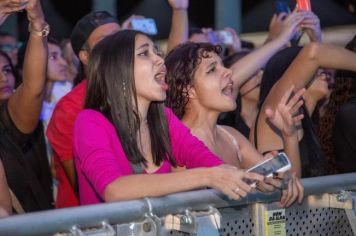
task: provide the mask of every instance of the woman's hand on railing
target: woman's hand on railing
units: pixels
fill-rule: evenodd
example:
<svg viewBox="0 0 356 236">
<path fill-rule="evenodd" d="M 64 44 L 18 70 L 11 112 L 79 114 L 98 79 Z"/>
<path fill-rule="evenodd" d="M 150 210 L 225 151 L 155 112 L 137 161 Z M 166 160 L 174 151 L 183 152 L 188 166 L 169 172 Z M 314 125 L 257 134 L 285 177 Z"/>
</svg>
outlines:
<svg viewBox="0 0 356 236">
<path fill-rule="evenodd" d="M 220 191 L 231 198 L 237 200 L 241 199 L 242 197 L 246 197 L 248 193 L 255 189 L 245 182 L 245 180 L 250 180 L 254 181 L 258 183 L 262 182 L 265 177 L 255 173 L 249 173 L 230 165 L 221 165 L 221 166 L 210 168 L 209 174 L 208 179 L 209 177 L 209 186 Z"/>
<path fill-rule="evenodd" d="M 285 173 L 276 173 L 272 178 L 266 178 L 264 182 L 260 182 L 257 187 L 259 191 L 266 193 L 270 193 L 276 191 L 276 189 L 282 189 L 282 195 L 280 203 L 281 203 L 281 207 L 289 207 L 297 200 L 298 203 L 301 204 L 304 196 L 304 188 L 299 179 L 294 172 L 293 174 L 287 172 Z"/>
<path fill-rule="evenodd" d="M 300 181 L 300 180 L 296 175 L 295 173 L 286 172 L 284 173 L 279 173 L 273 178 L 277 179 L 281 179 L 283 183 L 282 188 L 282 197 L 280 202 L 282 207 L 288 207 L 290 206 L 297 200 L 298 203 L 301 204 L 304 196 L 304 188 Z"/>
</svg>

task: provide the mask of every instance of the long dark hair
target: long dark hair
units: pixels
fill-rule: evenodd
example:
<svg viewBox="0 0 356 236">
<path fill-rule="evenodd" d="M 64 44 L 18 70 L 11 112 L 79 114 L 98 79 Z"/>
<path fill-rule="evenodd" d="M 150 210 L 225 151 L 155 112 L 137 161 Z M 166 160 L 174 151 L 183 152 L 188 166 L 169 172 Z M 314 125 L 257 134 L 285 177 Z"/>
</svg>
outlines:
<svg viewBox="0 0 356 236">
<path fill-rule="evenodd" d="M 19 76 L 19 83 L 23 82 L 22 81 L 23 65 L 24 67 L 26 49 L 28 44 L 27 42 L 26 42 L 22 44 L 18 51 L 18 55 L 17 53 L 18 58 L 16 68 L 16 72 Z M 47 42 L 49 44 L 55 45 L 61 48 L 60 45 L 59 41 L 55 38 L 51 37 L 48 37 Z M 48 61 L 47 59 L 46 64 Z"/>
<path fill-rule="evenodd" d="M 90 57 L 89 62 L 87 93 L 85 101 L 85 108 L 93 109 L 102 113 L 115 127 L 124 150 L 130 162 L 136 164 L 141 163 L 146 165 L 146 161 L 139 149 L 136 137 L 140 126 L 140 119 L 138 110 L 135 81 L 134 79 L 135 39 L 139 34 L 144 35 L 140 32 L 131 30 L 124 30 L 107 37 L 97 44 Z M 149 107 L 147 118 L 151 141 L 151 148 L 153 157 L 153 161 L 158 167 L 165 158 L 175 167 L 176 163 L 171 153 L 171 147 L 167 121 L 166 119 L 163 102 L 152 102 Z"/>
<path fill-rule="evenodd" d="M 12 63 L 11 59 L 10 58 L 5 52 L 1 51 L 0 52 L 0 56 L 1 56 L 7 60 L 9 64 L 13 75 L 15 80 L 15 87 L 13 88 L 17 88 L 22 82 L 22 80 L 17 70 Z"/>
<path fill-rule="evenodd" d="M 336 155 L 333 144 L 332 137 L 332 133 L 336 115 L 342 105 L 347 102 L 352 98 L 356 98 L 356 73 L 351 71 L 337 70 L 335 78 L 335 83 L 333 92 L 331 93 L 329 101 L 326 107 L 326 110 L 324 115 L 320 121 L 320 137 L 323 150 L 327 157 L 329 166 L 332 174 L 339 172 L 336 168 Z M 356 35 L 348 44 L 347 44 L 345 48 L 351 51 L 356 52 Z"/>
<path fill-rule="evenodd" d="M 167 94 L 166 105 L 171 108 L 177 117 L 181 119 L 184 116 L 186 107 L 189 101 L 188 92 L 188 86 L 193 83 L 195 73 L 197 69 L 203 58 L 209 58 L 208 52 L 213 52 L 219 55 L 221 51 L 221 46 L 215 46 L 209 43 L 195 43 L 189 42 L 181 45 L 177 47 L 168 54 L 165 60 L 165 62 L 167 69 L 167 81 L 169 89 Z"/>
</svg>

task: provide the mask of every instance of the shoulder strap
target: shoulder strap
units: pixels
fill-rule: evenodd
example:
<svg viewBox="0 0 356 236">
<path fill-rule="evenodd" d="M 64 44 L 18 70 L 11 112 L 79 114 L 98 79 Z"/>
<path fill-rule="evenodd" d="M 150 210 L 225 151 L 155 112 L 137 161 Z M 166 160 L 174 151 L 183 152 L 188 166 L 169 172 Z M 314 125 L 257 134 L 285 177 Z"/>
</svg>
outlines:
<svg viewBox="0 0 356 236">
<path fill-rule="evenodd" d="M 11 203 L 13 208 L 13 210 L 14 208 L 17 213 L 17 214 L 21 214 L 25 213 L 25 212 L 21 204 L 16 196 L 12 191 L 9 187 L 9 189 L 11 197 Z"/>
<path fill-rule="evenodd" d="M 254 141 L 255 147 L 258 151 L 257 133 L 257 129 L 258 121 L 260 113 L 261 110 L 259 109 L 256 117 L 254 129 Z"/>
<path fill-rule="evenodd" d="M 234 136 L 222 127 L 218 125 L 217 127 L 221 130 L 228 136 L 229 136 L 230 139 L 233 144 L 236 148 L 237 153 L 239 161 L 241 162 L 242 160 L 240 152 L 240 148 L 238 143 Z"/>
</svg>

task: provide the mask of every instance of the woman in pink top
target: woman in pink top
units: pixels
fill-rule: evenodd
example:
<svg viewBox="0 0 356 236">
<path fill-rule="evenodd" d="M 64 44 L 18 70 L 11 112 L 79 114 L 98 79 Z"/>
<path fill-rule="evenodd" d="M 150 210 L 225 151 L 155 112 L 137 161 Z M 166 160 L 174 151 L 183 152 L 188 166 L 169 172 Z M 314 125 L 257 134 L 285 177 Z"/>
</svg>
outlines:
<svg viewBox="0 0 356 236">
<path fill-rule="evenodd" d="M 214 188 L 221 191 L 233 199 L 238 199 L 247 195 L 253 189 L 242 179 L 251 179 L 257 181 L 263 181 L 263 177 L 253 173 L 247 173 L 229 165 L 222 165 L 221 160 L 209 151 L 202 142 L 193 137 L 188 130 L 174 115 L 171 110 L 164 108 L 163 102 L 166 98 L 166 91 L 168 87 L 165 81 L 166 73 L 164 62 L 153 43 L 148 37 L 141 33 L 134 31 L 121 31 L 102 40 L 93 50 L 89 63 L 87 96 L 85 102 L 85 110 L 79 114 L 75 123 L 73 145 L 79 184 L 80 204 L 87 204 L 161 196 L 172 193 L 206 187 Z M 171 173 L 171 166 L 185 166 L 190 170 Z"/>
</svg>

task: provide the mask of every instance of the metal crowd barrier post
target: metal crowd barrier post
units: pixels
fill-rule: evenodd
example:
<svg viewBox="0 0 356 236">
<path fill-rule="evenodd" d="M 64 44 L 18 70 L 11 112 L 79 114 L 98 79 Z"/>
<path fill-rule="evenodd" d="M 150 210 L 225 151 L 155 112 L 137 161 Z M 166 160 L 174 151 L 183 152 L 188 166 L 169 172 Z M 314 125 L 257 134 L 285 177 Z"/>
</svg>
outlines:
<svg viewBox="0 0 356 236">
<path fill-rule="evenodd" d="M 24 214 L 0 219 L 0 235 L 54 235 L 59 233 L 63 235 L 127 235 L 131 236 L 138 235 L 142 236 L 161 235 L 202 235 L 207 236 L 224 235 L 228 236 L 237 235 L 254 235 L 258 236 L 287 235 L 356 235 L 355 201 L 356 197 L 350 190 L 356 190 L 356 173 L 304 179 L 302 180 L 305 190 L 305 198 L 302 205 L 296 204 L 289 208 L 281 208 L 278 202 L 280 198 L 280 191 L 269 195 L 257 192 L 239 201 L 234 201 L 214 190 L 201 190 L 174 194 L 159 198 L 147 198 L 138 200 L 94 205 Z"/>
</svg>

